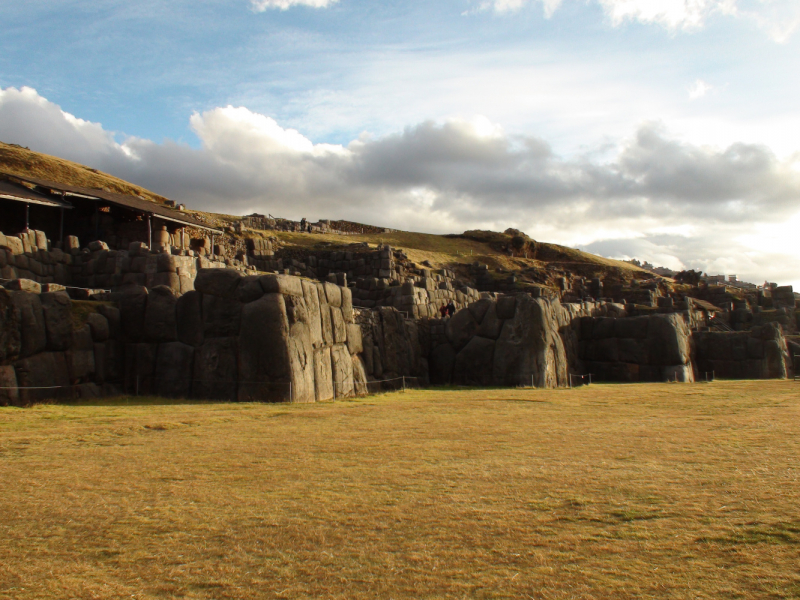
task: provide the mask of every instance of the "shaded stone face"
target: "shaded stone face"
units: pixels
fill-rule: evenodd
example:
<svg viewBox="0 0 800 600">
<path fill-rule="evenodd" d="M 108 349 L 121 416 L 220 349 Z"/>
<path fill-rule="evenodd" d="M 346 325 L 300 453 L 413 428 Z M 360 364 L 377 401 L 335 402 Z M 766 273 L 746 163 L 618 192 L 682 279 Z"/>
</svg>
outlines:
<svg viewBox="0 0 800 600">
<path fill-rule="evenodd" d="M 11 296 L 13 305 L 19 316 L 20 330 L 20 357 L 25 358 L 44 351 L 47 343 L 45 319 L 40 299 L 37 294 L 20 291 L 12 291 Z"/>
<path fill-rule="evenodd" d="M 474 336 L 458 354 L 454 361 L 453 380 L 456 384 L 487 386 L 493 384 L 493 363 L 495 344 L 495 340 Z"/>
<path fill-rule="evenodd" d="M 288 350 L 289 324 L 284 297 L 277 293 L 268 293 L 258 300 L 247 304 L 242 308 L 241 326 L 238 336 L 239 358 L 238 374 L 239 382 L 238 400 L 243 401 L 285 401 L 289 399 L 289 378 L 290 367 Z"/>
<path fill-rule="evenodd" d="M 21 314 L 17 311 L 11 295 L 7 290 L 0 288 L 0 361 L 14 360 L 18 358 L 21 351 Z"/>
<path fill-rule="evenodd" d="M 199 292 L 191 291 L 181 296 L 176 303 L 176 323 L 178 339 L 183 343 L 194 346 L 198 346 L 202 344 L 204 339 L 204 330 L 202 314 L 202 296 Z"/>
<path fill-rule="evenodd" d="M 159 286 L 152 289 L 147 296 L 147 301 L 145 311 L 145 336 L 148 341 L 157 342 L 173 342 L 177 340 L 177 328 L 176 309 L 177 299 L 172 290 L 165 286 Z"/>
<path fill-rule="evenodd" d="M 201 399 L 224 400 L 232 401 L 237 399 L 237 368 L 238 350 L 236 337 L 228 337 L 226 338 L 212 338 L 196 348 L 194 356 L 192 390 L 192 396 Z"/>
<path fill-rule="evenodd" d="M 194 347 L 178 342 L 160 343 L 157 352 L 154 387 L 155 393 L 160 396 L 186 398 L 190 397 L 192 388 L 194 353 Z"/>
</svg>

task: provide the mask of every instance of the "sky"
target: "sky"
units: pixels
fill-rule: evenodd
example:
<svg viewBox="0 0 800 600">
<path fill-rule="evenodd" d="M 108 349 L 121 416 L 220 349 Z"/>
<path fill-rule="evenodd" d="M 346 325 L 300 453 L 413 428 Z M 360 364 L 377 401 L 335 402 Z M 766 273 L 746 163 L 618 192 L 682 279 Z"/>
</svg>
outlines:
<svg viewBox="0 0 800 600">
<path fill-rule="evenodd" d="M 295 219 L 338 218 L 414 231 L 456 233 L 469 229 L 521 229 L 536 240 L 558 243 L 615 258 L 636 258 L 675 269 L 691 268 L 760 283 L 766 280 L 800 287 L 797 235 L 800 227 L 800 5 L 797 0 L 372 0 L 27 0 L 23 3 L 0 0 L 0 139 L 104 170 L 197 209 L 240 215 L 256 212 Z"/>
</svg>

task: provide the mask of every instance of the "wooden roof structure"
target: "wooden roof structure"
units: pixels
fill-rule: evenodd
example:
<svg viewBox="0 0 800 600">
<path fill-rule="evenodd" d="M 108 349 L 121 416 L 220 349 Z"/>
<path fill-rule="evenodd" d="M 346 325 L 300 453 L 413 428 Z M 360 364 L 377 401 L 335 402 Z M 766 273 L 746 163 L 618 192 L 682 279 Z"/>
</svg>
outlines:
<svg viewBox="0 0 800 600">
<path fill-rule="evenodd" d="M 224 232 L 209 226 L 202 221 L 192 216 L 170 207 L 135 196 L 116 193 L 100 189 L 76 186 L 25 176 L 16 175 L 0 172 L 0 176 L 5 179 L 4 183 L 13 185 L 14 181 L 23 182 L 34 186 L 35 190 L 27 190 L 31 195 L 35 194 L 39 197 L 55 202 L 53 196 L 61 195 L 61 204 L 71 207 L 67 201 L 70 197 L 94 201 L 101 201 L 182 225 L 205 230 L 219 235 Z M 17 187 L 26 188 L 18 183 Z"/>
<path fill-rule="evenodd" d="M 0 180 L 0 199 L 7 200 L 17 201 L 29 204 L 35 204 L 57 208 L 71 209 L 74 207 L 69 203 L 62 199 L 39 193 L 23 185 L 5 180 Z"/>
</svg>

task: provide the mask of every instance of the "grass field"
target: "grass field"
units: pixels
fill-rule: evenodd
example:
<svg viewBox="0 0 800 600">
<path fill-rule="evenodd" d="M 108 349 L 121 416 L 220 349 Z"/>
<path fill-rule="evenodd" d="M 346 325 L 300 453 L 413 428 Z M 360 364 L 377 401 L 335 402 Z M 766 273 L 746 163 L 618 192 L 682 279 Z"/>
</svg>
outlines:
<svg viewBox="0 0 800 600">
<path fill-rule="evenodd" d="M 800 588 L 800 385 L 785 381 L 660 385 L 600 385 L 572 390 L 419 391 L 315 405 L 126 404 L 0 409 L 0 598 L 682 598 L 799 598 Z"/>
</svg>

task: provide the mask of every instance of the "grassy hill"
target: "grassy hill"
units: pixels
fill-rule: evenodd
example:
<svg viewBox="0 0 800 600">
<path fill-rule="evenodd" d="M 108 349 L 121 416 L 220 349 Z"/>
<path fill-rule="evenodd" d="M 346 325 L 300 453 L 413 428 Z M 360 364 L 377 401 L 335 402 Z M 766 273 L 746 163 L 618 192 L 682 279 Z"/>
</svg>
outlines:
<svg viewBox="0 0 800 600">
<path fill-rule="evenodd" d="M 139 196 L 158 203 L 162 203 L 168 199 L 146 189 L 92 168 L 67 160 L 34 151 L 22 146 L 0 142 L 0 171 L 20 176 L 28 176 L 78 186 L 103 189 L 107 191 L 123 194 Z"/>
<path fill-rule="evenodd" d="M 488 265 L 495 277 L 519 276 L 523 282 L 551 285 L 555 277 L 571 274 L 587 277 L 611 277 L 623 280 L 651 278 L 652 274 L 628 263 L 604 258 L 574 249 L 542 242 L 535 242 L 536 251 L 526 256 L 519 254 L 512 256 L 508 249 L 514 234 L 483 231 L 470 231 L 455 235 L 439 235 L 400 231 L 355 235 L 313 235 L 271 231 L 264 233 L 277 237 L 284 247 L 310 250 L 321 245 L 343 246 L 356 242 L 366 242 L 371 245 L 385 244 L 404 249 L 410 260 L 419 263 L 427 262 L 435 268 L 448 267 L 468 278 L 471 263 L 478 262 Z M 23 176 L 30 176 L 74 185 L 104 189 L 118 193 L 135 195 L 162 204 L 166 198 L 146 189 L 92 168 L 67 160 L 33 151 L 17 145 L 0 142 L 0 171 Z M 240 220 L 238 216 L 190 211 L 213 226 L 223 228 Z M 228 237 L 242 237 L 229 232 Z"/>
</svg>

